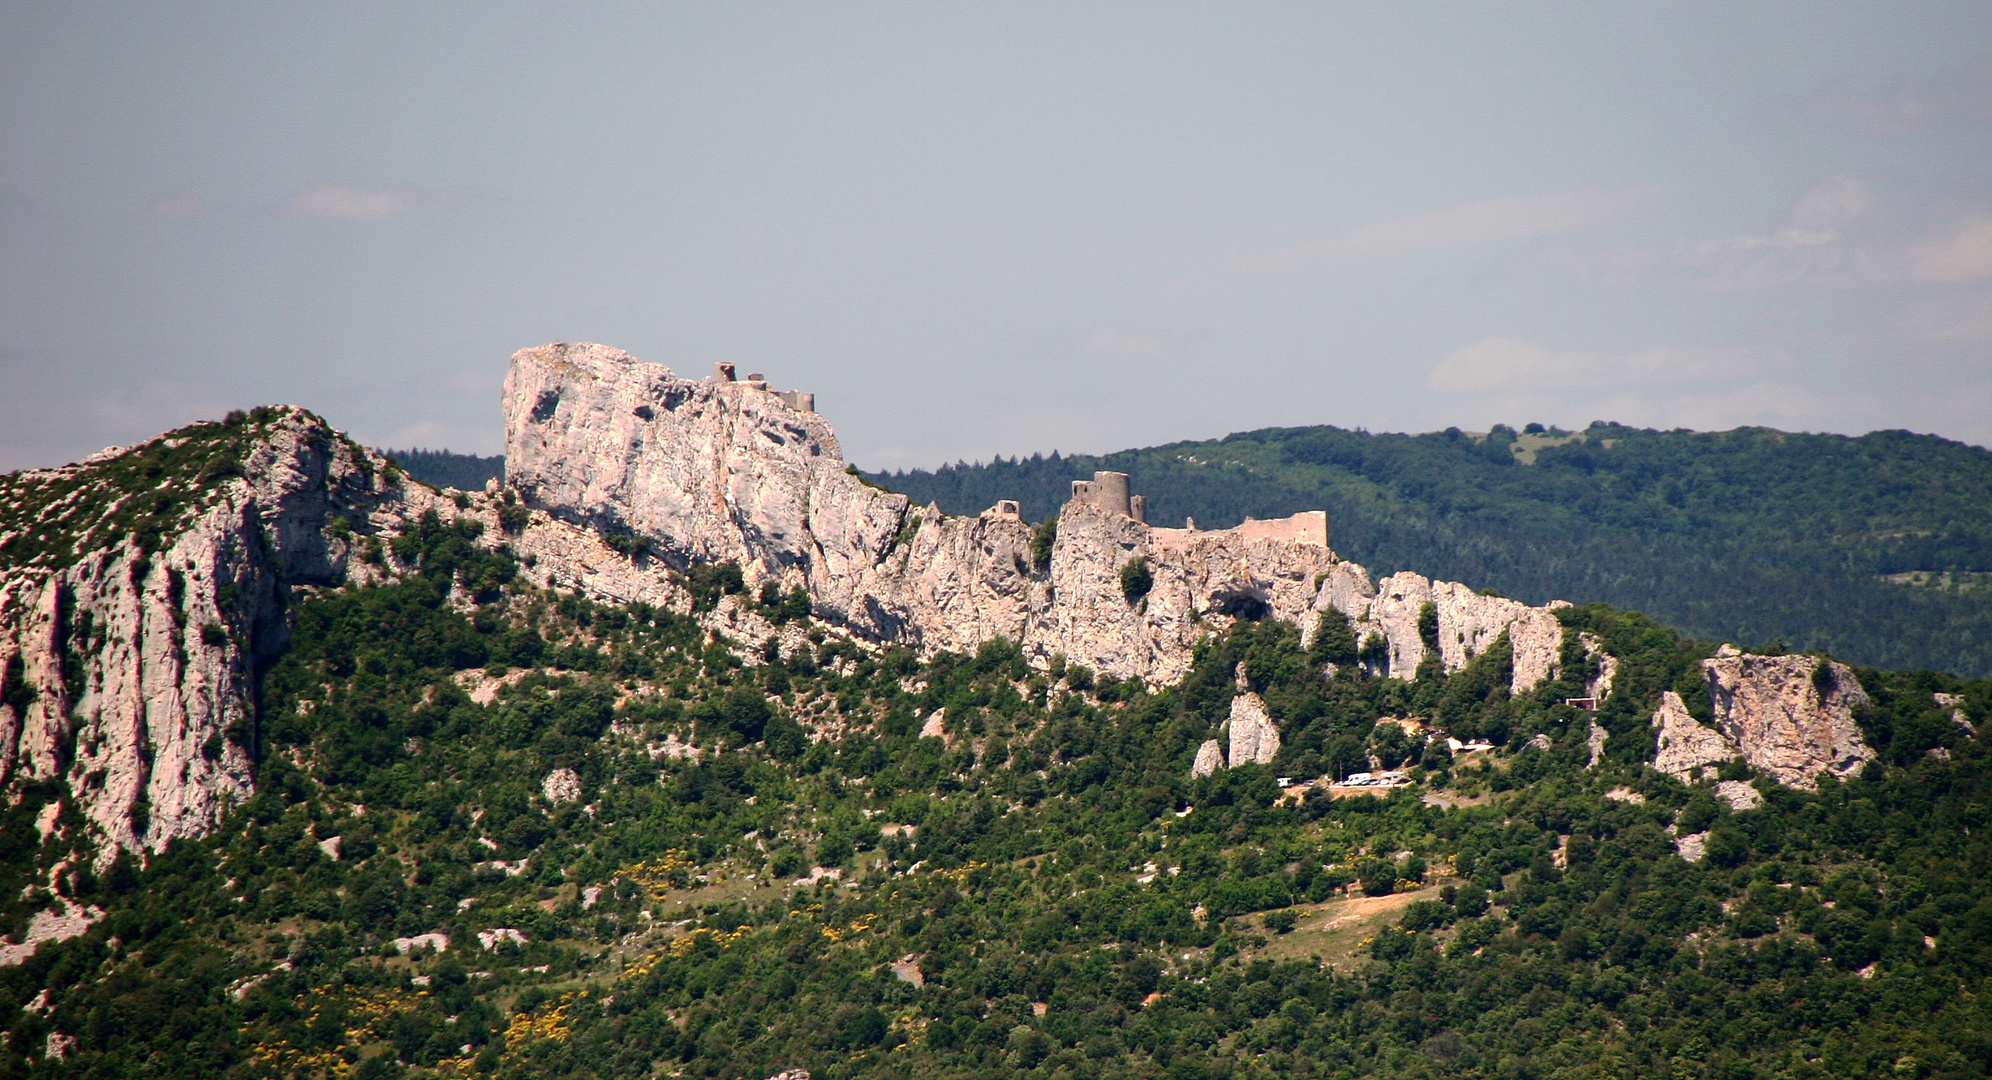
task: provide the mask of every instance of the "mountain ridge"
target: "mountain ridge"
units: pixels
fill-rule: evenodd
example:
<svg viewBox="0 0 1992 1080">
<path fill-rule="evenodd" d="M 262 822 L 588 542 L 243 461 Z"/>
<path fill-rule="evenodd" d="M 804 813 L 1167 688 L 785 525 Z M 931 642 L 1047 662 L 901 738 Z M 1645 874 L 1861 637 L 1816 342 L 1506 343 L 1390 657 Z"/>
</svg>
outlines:
<svg viewBox="0 0 1992 1080">
<path fill-rule="evenodd" d="M 1490 587 L 1536 604 L 1558 596 L 1646 611 L 1699 636 L 1754 645 L 1820 649 L 1881 666 L 1945 668 L 1978 675 L 1992 670 L 1992 588 L 1992 494 L 1992 452 L 1931 436 L 1882 431 L 1858 437 L 1793 434 L 1755 427 L 1720 433 L 1660 432 L 1602 424 L 1582 432 L 1518 432 L 1501 426 L 1479 441 L 1459 432 L 1381 436 L 1327 427 L 1276 428 L 1098 456 L 1017 458 L 927 471 L 866 474 L 876 482 L 951 509 L 1006 490 L 1032 515 L 1056 501 L 1063 474 L 1092 467 L 1125 470 L 1150 495 L 1155 519 L 1216 524 L 1316 505 L 1330 510 L 1338 550 L 1381 571 L 1406 567 Z M 1952 583 L 1949 591 L 1905 584 L 1917 580 Z"/>
<path fill-rule="evenodd" d="M 1987 1075 L 1992 1028 L 1979 1001 L 1992 966 L 1989 681 L 1735 650 L 1598 603 L 1533 606 L 1403 570 L 1378 578 L 1333 554 L 1322 513 L 1219 530 L 1157 528 L 1124 474 L 1071 477 L 1056 521 L 1034 527 L 1003 501 L 965 518 L 860 484 L 805 395 L 721 371 L 698 383 L 595 346 L 554 346 L 515 357 L 513 486 L 433 490 L 300 410 L 257 410 L 53 472 L 0 478 L 0 593 L 56 599 L 0 609 L 0 720 L 34 713 L 54 744 L 127 716 L 71 688 L 240 665 L 220 759 L 246 768 L 204 826 L 155 835 L 85 769 L 16 770 L 0 822 L 0 1075 L 410 1078 L 613 1076 L 1272 1080 L 1276 1077 Z M 165 685 L 136 699 L 135 771 L 171 786 L 175 757 L 213 726 L 146 723 L 184 693 Z M 144 597 L 134 623 L 74 619 L 95 586 Z M 818 594 L 818 567 L 838 543 L 860 570 Z M 286 469 L 285 446 L 326 469 Z M 1016 637 L 995 629 L 1016 595 Z"/>
</svg>

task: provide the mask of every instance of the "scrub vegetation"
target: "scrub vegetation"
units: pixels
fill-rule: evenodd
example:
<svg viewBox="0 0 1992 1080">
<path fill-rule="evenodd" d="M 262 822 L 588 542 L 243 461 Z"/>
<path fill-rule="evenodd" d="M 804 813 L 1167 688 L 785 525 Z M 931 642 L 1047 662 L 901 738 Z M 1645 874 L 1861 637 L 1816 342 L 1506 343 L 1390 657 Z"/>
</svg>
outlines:
<svg viewBox="0 0 1992 1080">
<path fill-rule="evenodd" d="M 728 646 L 688 615 L 533 589 L 466 532 L 426 521 L 394 548 L 408 577 L 299 599 L 292 647 L 263 679 L 257 794 L 210 838 L 62 877 L 60 891 L 108 912 L 89 932 L 0 971 L 1 1076 L 762 1077 L 800 1067 L 816 1076 L 1251 1077 L 1333 1076 L 1984 1076 L 1992 1066 L 1992 1022 L 1981 994 L 1992 967 L 1992 759 L 1931 694 L 1958 694 L 1971 723 L 1992 723 L 1992 684 L 1927 673 L 1857 672 L 1876 704 L 1861 722 L 1882 758 L 1856 779 L 1804 794 L 1755 778 L 1766 805 L 1746 813 L 1651 770 L 1648 717 L 1661 690 L 1695 691 L 1703 646 L 1638 615 L 1592 604 L 1561 616 L 1601 636 L 1622 666 L 1597 720 L 1612 733 L 1601 761 L 1587 769 L 1590 715 L 1563 704 L 1590 674 L 1580 649 L 1566 656 L 1562 680 L 1513 698 L 1501 645 L 1452 676 L 1408 682 L 1363 674 L 1346 624 L 1325 626 L 1305 651 L 1293 626 L 1250 621 L 1207 643 L 1184 681 L 1159 691 L 1059 662 L 1039 672 L 1002 640 L 965 655 L 868 650 L 816 630 L 786 659 Z M 1241 668 L 1283 728 L 1280 759 L 1189 780 L 1195 748 L 1226 717 Z M 717 566 L 689 581 L 702 606 L 744 603 L 779 621 L 807 619 L 807 598 L 743 591 L 737 567 Z M 1379 766 L 1410 769 L 1413 787 L 1343 798 L 1275 783 Z M 44 785 L 7 813 L 0 836 L 12 878 L 33 867 L 32 818 L 65 790 Z M 1385 719 L 1406 716 L 1497 747 L 1459 757 Z M 1671 835 L 1707 832 L 1706 857 L 1684 862 Z"/>
</svg>

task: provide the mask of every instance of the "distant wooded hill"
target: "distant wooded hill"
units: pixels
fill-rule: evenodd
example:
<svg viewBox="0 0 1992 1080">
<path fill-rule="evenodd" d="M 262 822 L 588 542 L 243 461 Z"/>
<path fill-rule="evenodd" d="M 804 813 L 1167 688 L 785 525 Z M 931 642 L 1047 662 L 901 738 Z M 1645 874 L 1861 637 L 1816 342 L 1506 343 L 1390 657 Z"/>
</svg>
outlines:
<svg viewBox="0 0 1992 1080">
<path fill-rule="evenodd" d="M 503 480 L 504 460 L 502 455 L 486 457 L 452 452 L 446 449 L 438 450 L 419 449 L 395 450 L 380 450 L 418 480 L 433 487 L 451 487 L 467 491 L 482 490 L 490 479 Z"/>
<path fill-rule="evenodd" d="M 1718 433 L 1643 430 L 1601 423 L 1581 432 L 1498 427 L 1490 433 L 1377 434 L 1326 427 L 1269 429 L 1097 456 L 1039 455 L 866 477 L 950 513 L 976 513 L 1002 498 L 1020 500 L 1027 517 L 1051 515 L 1067 499 L 1070 481 L 1102 468 L 1129 472 L 1157 525 L 1180 525 L 1186 516 L 1211 529 L 1325 507 L 1335 550 L 1381 575 L 1407 569 L 1539 603 L 1558 598 L 1637 609 L 1697 637 L 1828 652 L 1867 664 L 1992 675 L 1992 451 L 1932 436 L 1889 430 L 1855 438 L 1750 428 Z"/>
</svg>

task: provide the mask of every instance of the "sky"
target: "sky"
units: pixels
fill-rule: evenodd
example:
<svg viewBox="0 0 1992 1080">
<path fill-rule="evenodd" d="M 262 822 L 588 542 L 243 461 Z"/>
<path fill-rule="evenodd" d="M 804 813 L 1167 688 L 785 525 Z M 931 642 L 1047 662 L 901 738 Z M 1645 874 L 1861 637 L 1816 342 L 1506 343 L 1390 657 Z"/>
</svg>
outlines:
<svg viewBox="0 0 1992 1080">
<path fill-rule="evenodd" d="M 600 341 L 698 378 L 720 360 L 814 394 L 852 462 L 887 470 L 1042 451 L 1100 452 L 1272 426 L 1319 424 L 1401 431 L 1612 421 L 1657 428 L 1909 429 L 1992 446 L 1992 3 L 1358 4 L 40 4 L 0 2 L 0 471 L 57 464 L 237 407 L 295 402 L 370 445 L 503 452 L 499 391 L 512 352 L 551 341 Z"/>
</svg>

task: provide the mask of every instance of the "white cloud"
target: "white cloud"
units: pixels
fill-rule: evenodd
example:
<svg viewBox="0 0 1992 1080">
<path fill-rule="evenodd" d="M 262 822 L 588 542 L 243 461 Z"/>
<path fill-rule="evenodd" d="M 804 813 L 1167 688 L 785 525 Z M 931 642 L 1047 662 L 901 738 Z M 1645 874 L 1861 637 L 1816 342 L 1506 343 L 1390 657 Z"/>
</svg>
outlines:
<svg viewBox="0 0 1992 1080">
<path fill-rule="evenodd" d="M 1594 255 L 1565 246 L 1546 254 L 1541 263 L 1581 274 L 1626 280 L 1669 274 L 1695 288 L 1735 291 L 1798 283 L 1847 285 L 1862 282 L 1958 283 L 1992 279 L 1992 214 L 1977 212 L 1961 217 L 1935 233 L 1909 240 L 1873 236 L 1874 195 L 1864 180 L 1844 174 L 1816 184 L 1795 202 L 1789 225 L 1774 232 Z"/>
<path fill-rule="evenodd" d="M 290 216 L 307 219 L 356 222 L 377 220 L 402 214 L 413 208 L 418 200 L 414 193 L 402 190 L 357 188 L 337 185 L 319 185 L 299 191 L 284 208 Z"/>
<path fill-rule="evenodd" d="M 1931 282 L 1960 282 L 1992 278 L 1992 215 L 1978 214 L 1958 220 L 1946 233 L 1918 241 L 1908 246 L 1905 254 L 1909 274 L 1917 280 Z"/>
<path fill-rule="evenodd" d="M 1655 197 L 1662 189 L 1652 184 L 1623 189 L 1592 189 L 1482 200 L 1363 226 L 1331 240 L 1269 252 L 1246 260 L 1253 265 L 1280 267 L 1321 260 L 1353 260 L 1556 235 L 1598 224 L 1620 215 Z"/>
<path fill-rule="evenodd" d="M 1748 349 L 1654 347 L 1623 354 L 1554 350 L 1517 339 L 1495 336 L 1458 349 L 1441 359 L 1426 376 L 1426 387 L 1444 393 L 1472 393 L 1510 389 L 1602 388 L 1724 381 L 1746 378 L 1765 367 L 1765 357 Z"/>
</svg>

